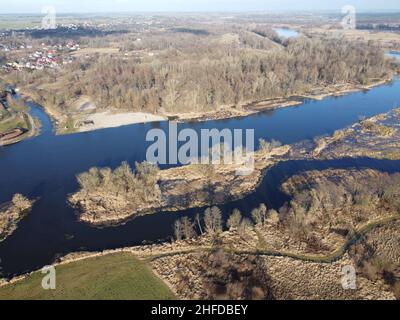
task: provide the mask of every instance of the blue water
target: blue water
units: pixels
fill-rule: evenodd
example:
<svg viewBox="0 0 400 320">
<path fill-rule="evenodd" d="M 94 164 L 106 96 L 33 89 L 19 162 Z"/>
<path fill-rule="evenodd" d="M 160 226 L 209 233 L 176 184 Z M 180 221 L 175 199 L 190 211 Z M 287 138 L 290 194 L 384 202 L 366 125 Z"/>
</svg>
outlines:
<svg viewBox="0 0 400 320">
<path fill-rule="evenodd" d="M 386 53 L 386 56 L 393 58 L 400 62 L 400 53 L 395 51 L 390 51 Z"/>
<path fill-rule="evenodd" d="M 147 131 L 157 126 L 167 131 L 168 123 L 143 124 L 100 130 L 93 132 L 62 136 L 57 136 L 53 133 L 51 122 L 43 111 L 32 104 L 32 114 L 40 119 L 42 123 L 41 135 L 15 145 L 0 148 L 0 203 L 9 201 L 15 193 L 21 193 L 26 196 L 38 198 L 31 212 L 20 224 L 16 232 L 0 245 L 1 266 L 5 275 L 18 274 L 35 269 L 52 262 L 56 256 L 79 250 L 98 250 L 125 246 L 138 245 L 145 241 L 157 241 L 171 236 L 173 222 L 182 214 L 193 216 L 199 209 L 173 213 L 160 213 L 135 219 L 123 226 L 106 228 L 100 230 L 78 222 L 73 211 L 66 203 L 67 195 L 76 191 L 78 187 L 75 176 L 93 166 L 107 166 L 116 167 L 124 160 L 132 164 L 136 161 L 143 161 L 149 143 L 144 142 Z M 243 118 L 197 123 L 180 124 L 179 129 L 192 128 L 198 131 L 205 128 L 255 129 L 256 138 L 275 139 L 285 143 L 292 143 L 327 134 L 356 122 L 360 117 L 368 117 L 388 111 L 400 104 L 400 80 L 395 80 L 391 84 L 378 87 L 366 92 L 359 92 L 340 97 L 316 101 L 307 100 L 300 106 L 279 109 Z M 268 173 L 261 186 L 253 195 L 222 207 L 225 216 L 229 214 L 234 207 L 240 207 L 244 212 L 248 212 L 262 202 L 278 207 L 284 200 L 278 189 L 282 177 L 289 177 L 293 171 L 321 166 L 358 167 L 371 167 L 392 171 L 400 167 L 398 162 L 373 161 L 368 159 L 322 162 L 291 162 L 279 165 Z"/>
<path fill-rule="evenodd" d="M 291 29 L 281 28 L 274 28 L 274 29 L 277 33 L 279 37 L 287 39 L 288 38 L 296 38 L 300 36 L 300 33 L 296 31 Z"/>
</svg>

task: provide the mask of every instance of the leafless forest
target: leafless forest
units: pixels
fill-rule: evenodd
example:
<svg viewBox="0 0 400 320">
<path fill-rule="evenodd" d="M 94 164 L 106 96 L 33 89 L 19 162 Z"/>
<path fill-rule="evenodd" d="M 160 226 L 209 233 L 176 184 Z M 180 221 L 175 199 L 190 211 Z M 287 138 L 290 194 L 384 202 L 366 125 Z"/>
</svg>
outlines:
<svg viewBox="0 0 400 320">
<path fill-rule="evenodd" d="M 325 39 L 317 37 L 303 37 L 288 40 L 280 39 L 273 29 L 258 24 L 251 28 L 236 25 L 223 27 L 218 25 L 206 28 L 176 28 L 161 32 L 153 31 L 146 33 L 143 39 L 134 34 L 111 35 L 104 38 L 88 39 L 92 46 L 101 45 L 118 50 L 112 54 L 100 54 L 81 55 L 71 64 L 62 69 L 48 69 L 32 72 L 15 72 L 9 75 L 9 79 L 22 86 L 34 86 L 44 105 L 51 105 L 64 115 L 74 110 L 70 102 L 87 95 L 100 109 L 114 108 L 135 111 L 146 111 L 154 113 L 214 110 L 222 106 L 239 106 L 245 103 L 272 98 L 303 94 L 316 86 L 323 86 L 333 84 L 367 84 L 372 80 L 389 76 L 392 72 L 389 63 L 385 60 L 383 51 L 374 45 L 356 44 L 344 39 Z"/>
</svg>

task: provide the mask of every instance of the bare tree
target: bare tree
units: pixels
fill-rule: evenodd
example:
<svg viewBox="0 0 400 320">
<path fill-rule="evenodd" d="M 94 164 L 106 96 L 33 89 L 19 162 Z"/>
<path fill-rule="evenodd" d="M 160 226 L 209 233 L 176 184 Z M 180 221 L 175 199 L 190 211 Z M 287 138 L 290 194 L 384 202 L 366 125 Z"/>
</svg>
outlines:
<svg viewBox="0 0 400 320">
<path fill-rule="evenodd" d="M 174 232 L 176 240 L 180 241 L 181 240 L 183 239 L 183 228 L 182 224 L 180 220 L 176 220 L 174 226 Z"/>
<path fill-rule="evenodd" d="M 20 211 L 23 211 L 31 207 L 31 201 L 22 195 L 20 194 L 15 194 L 12 199 L 12 202 L 15 208 Z"/>
<path fill-rule="evenodd" d="M 259 207 L 259 208 L 254 209 L 251 213 L 254 221 L 257 226 L 264 226 L 267 219 L 267 207 L 265 204 L 261 204 Z"/>
<path fill-rule="evenodd" d="M 232 214 L 228 220 L 227 223 L 227 227 L 231 230 L 237 230 L 239 227 L 242 220 L 242 215 L 239 209 L 234 209 Z"/>
<path fill-rule="evenodd" d="M 200 215 L 198 214 L 196 214 L 195 220 L 199 229 L 201 235 L 203 235 L 203 231 L 201 223 Z"/>
<path fill-rule="evenodd" d="M 280 220 L 279 214 L 276 210 L 272 209 L 273 210 L 269 210 L 268 215 L 268 221 L 272 222 L 271 223 L 276 225 L 277 224 L 281 221 Z"/>
<path fill-rule="evenodd" d="M 158 201 L 162 195 L 158 183 L 158 176 L 159 168 L 147 162 L 140 163 L 136 163 L 136 169 L 134 172 L 126 161 L 114 170 L 108 168 L 92 168 L 88 171 L 76 176 L 81 189 L 80 191 L 88 197 L 92 195 L 96 197 L 100 193 L 105 197 L 109 196 L 122 198 L 132 205 L 154 202 Z"/>
<path fill-rule="evenodd" d="M 214 207 L 206 209 L 204 216 L 205 228 L 206 232 L 212 234 L 216 234 L 222 231 L 222 217 L 220 209 L 218 207 L 214 206 Z"/>
<path fill-rule="evenodd" d="M 200 38 L 196 36 L 184 38 L 177 38 L 175 33 L 165 33 L 162 38 L 158 35 L 148 34 L 141 44 L 128 40 L 119 46 L 128 50 L 160 50 L 164 52 L 156 60 L 146 59 L 140 62 L 134 59 L 125 59 L 115 56 L 99 56 L 89 59 L 79 58 L 56 73 L 47 71 L 23 72 L 11 71 L 8 77 L 10 81 L 22 86 L 35 83 L 35 87 L 44 87 L 58 78 L 62 79 L 65 85 L 37 90 L 42 104 L 51 103 L 62 115 L 69 114 L 71 106 L 66 102 L 85 95 L 91 98 L 99 108 L 125 108 L 129 106 L 134 111 L 146 111 L 155 113 L 161 109 L 178 113 L 190 111 L 210 111 L 221 105 L 234 105 L 238 107 L 245 101 L 252 101 L 291 96 L 300 93 L 306 93 L 314 87 L 339 83 L 349 83 L 364 84 L 375 78 L 388 77 L 393 71 L 393 65 L 386 60 L 381 49 L 368 44 L 353 43 L 342 39 L 308 39 L 304 37 L 286 42 L 284 48 L 277 49 L 271 38 L 279 42 L 279 38 L 269 31 L 225 30 L 239 34 L 238 45 L 217 44 L 208 37 Z M 97 46 L 99 41 L 117 41 L 110 37 L 97 39 Z M 175 58 L 179 49 L 179 59 Z"/>
<path fill-rule="evenodd" d="M 175 237 L 178 241 L 184 239 L 191 239 L 195 237 L 197 235 L 194 226 L 195 225 L 191 220 L 190 218 L 186 217 L 182 217 L 182 218 L 176 221 L 175 220 L 174 229 Z"/>
<path fill-rule="evenodd" d="M 197 235 L 195 230 L 194 228 L 194 224 L 191 220 L 191 219 L 187 217 L 183 217 L 181 220 L 182 231 L 185 238 L 186 239 L 191 239 L 195 237 Z"/>
<path fill-rule="evenodd" d="M 240 236 L 241 237 L 245 239 L 249 233 L 250 232 L 254 229 L 254 226 L 250 219 L 246 218 L 244 218 L 240 224 L 239 229 L 238 227 L 238 232 Z"/>
</svg>

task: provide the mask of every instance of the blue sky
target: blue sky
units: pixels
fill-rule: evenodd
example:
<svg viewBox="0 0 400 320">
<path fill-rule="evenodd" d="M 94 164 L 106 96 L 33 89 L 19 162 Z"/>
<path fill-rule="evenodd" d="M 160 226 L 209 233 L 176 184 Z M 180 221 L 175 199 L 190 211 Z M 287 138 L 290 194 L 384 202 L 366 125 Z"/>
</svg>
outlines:
<svg viewBox="0 0 400 320">
<path fill-rule="evenodd" d="M 53 5 L 58 13 L 67 12 L 65 13 L 94 12 L 145 12 L 150 11 L 161 12 L 172 11 L 176 12 L 183 11 L 273 11 L 298 10 L 306 11 L 325 10 L 332 10 L 339 11 L 342 6 L 349 4 L 355 6 L 358 11 L 383 11 L 393 10 L 400 11 L 400 0 L 291 0 L 10 0 L 0 0 L 0 13 L 40 13 L 43 6 Z"/>
</svg>

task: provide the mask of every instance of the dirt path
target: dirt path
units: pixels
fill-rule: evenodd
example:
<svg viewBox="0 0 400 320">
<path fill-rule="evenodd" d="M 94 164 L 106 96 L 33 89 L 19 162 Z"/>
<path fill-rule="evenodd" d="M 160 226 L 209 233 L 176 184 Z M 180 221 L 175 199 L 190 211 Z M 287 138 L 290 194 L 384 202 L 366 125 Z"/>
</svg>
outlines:
<svg viewBox="0 0 400 320">
<path fill-rule="evenodd" d="M 375 228 L 395 221 L 400 220 L 400 213 L 389 217 L 372 221 L 357 230 L 351 238 L 343 245 L 332 253 L 327 255 L 297 254 L 288 252 L 271 250 L 262 250 L 258 249 L 250 250 L 228 249 L 223 247 L 219 248 L 226 251 L 234 254 L 243 255 L 272 256 L 281 257 L 285 257 L 308 262 L 323 263 L 327 264 L 335 262 L 341 259 L 352 245 L 356 243 L 361 237 L 367 234 Z M 166 253 L 158 252 L 160 253 L 155 252 L 144 257 L 149 260 L 153 260 L 164 257 L 193 253 L 199 250 L 213 250 L 218 249 L 218 247 L 197 247 L 199 248 L 180 250 Z"/>
</svg>

